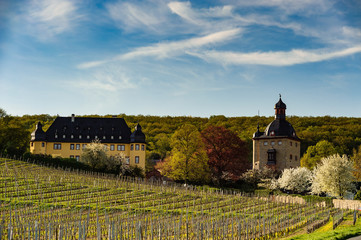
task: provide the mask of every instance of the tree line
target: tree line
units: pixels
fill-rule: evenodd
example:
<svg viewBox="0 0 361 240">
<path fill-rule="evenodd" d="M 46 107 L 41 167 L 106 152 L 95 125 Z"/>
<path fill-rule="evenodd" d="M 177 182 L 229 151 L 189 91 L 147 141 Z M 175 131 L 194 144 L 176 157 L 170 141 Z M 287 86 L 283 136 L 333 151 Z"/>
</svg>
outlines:
<svg viewBox="0 0 361 240">
<path fill-rule="evenodd" d="M 131 129 L 139 122 L 142 127 L 142 129 L 146 136 L 147 146 L 147 159 L 164 159 L 171 153 L 172 147 L 170 143 L 172 135 L 184 124 L 190 124 L 196 127 L 200 132 L 210 126 L 221 126 L 236 134 L 248 147 L 248 158 L 251 163 L 252 141 L 252 135 L 257 129 L 257 124 L 259 124 L 261 132 L 273 121 L 273 117 L 256 116 L 252 117 L 227 117 L 220 115 L 207 118 L 184 116 L 175 117 L 169 116 L 155 116 L 131 115 L 119 114 L 118 117 L 123 117 Z M 331 143 L 335 148 L 337 153 L 351 156 L 356 148 L 356 151 L 361 144 L 361 118 L 335 117 L 326 116 L 312 117 L 308 117 L 288 116 L 287 119 L 294 127 L 298 136 L 301 140 L 301 156 L 305 154 L 310 146 L 314 146 L 320 141 L 325 140 Z M 20 156 L 29 150 L 30 133 L 35 129 L 36 122 L 40 121 L 43 125 L 44 131 L 49 127 L 56 117 L 47 114 L 35 115 L 12 116 L 6 113 L 6 111 L 0 108 L 0 153 L 11 156 L 15 155 Z M 112 115 L 98 116 L 100 115 L 86 115 L 89 117 L 112 117 Z"/>
</svg>

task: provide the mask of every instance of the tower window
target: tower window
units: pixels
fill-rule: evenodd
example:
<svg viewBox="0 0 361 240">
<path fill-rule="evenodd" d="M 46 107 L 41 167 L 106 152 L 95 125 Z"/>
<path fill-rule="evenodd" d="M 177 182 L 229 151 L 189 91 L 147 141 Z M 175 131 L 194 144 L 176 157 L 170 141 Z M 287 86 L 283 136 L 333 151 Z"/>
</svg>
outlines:
<svg viewBox="0 0 361 240">
<path fill-rule="evenodd" d="M 139 164 L 139 156 L 135 156 L 135 163 L 138 164 Z"/>
<path fill-rule="evenodd" d="M 297 141 L 295 144 L 296 148 L 298 145 Z"/>
<path fill-rule="evenodd" d="M 31 142 L 31 146 L 33 147 L 33 142 Z"/>
<path fill-rule="evenodd" d="M 45 147 L 45 143 L 43 141 L 42 143 L 42 147 Z"/>
<path fill-rule="evenodd" d="M 276 150 L 274 149 L 270 149 L 267 151 L 268 157 L 267 165 L 275 165 L 276 163 Z"/>
<path fill-rule="evenodd" d="M 290 154 L 290 160 L 292 160 L 292 154 Z"/>
<path fill-rule="evenodd" d="M 292 141 L 290 141 L 290 146 L 292 146 Z"/>
<path fill-rule="evenodd" d="M 145 145 L 142 145 L 141 148 L 142 151 L 146 150 L 145 149 Z"/>
<path fill-rule="evenodd" d="M 298 160 L 298 158 L 299 157 L 295 156 L 295 160 Z"/>
<path fill-rule="evenodd" d="M 139 144 L 136 144 L 135 146 L 135 150 L 139 150 Z"/>
</svg>

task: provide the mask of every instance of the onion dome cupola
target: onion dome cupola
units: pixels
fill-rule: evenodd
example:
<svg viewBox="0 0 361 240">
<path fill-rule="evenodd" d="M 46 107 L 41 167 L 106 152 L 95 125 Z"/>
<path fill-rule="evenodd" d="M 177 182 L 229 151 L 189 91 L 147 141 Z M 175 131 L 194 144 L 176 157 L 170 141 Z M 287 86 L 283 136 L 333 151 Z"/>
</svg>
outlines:
<svg viewBox="0 0 361 240">
<path fill-rule="evenodd" d="M 253 134 L 253 138 L 262 136 L 264 133 L 265 132 L 260 132 L 259 127 L 259 123 L 257 126 L 257 131 Z"/>
<path fill-rule="evenodd" d="M 296 133 L 292 125 L 287 121 L 286 120 L 286 116 L 285 112 L 286 108 L 286 104 L 282 102 L 281 95 L 279 100 L 275 105 L 275 120 L 270 123 L 267 127 L 264 134 L 266 136 L 277 136 L 288 137 L 292 138 L 297 139 Z"/>
<path fill-rule="evenodd" d="M 139 123 L 138 123 L 135 128 L 135 131 L 131 134 L 130 138 L 130 142 L 133 143 L 145 143 L 145 135 L 142 131 L 142 128 Z"/>
<path fill-rule="evenodd" d="M 45 141 L 46 139 L 46 133 L 43 131 L 42 126 L 42 125 L 39 121 L 36 125 L 36 129 L 31 133 L 31 141 Z"/>
</svg>

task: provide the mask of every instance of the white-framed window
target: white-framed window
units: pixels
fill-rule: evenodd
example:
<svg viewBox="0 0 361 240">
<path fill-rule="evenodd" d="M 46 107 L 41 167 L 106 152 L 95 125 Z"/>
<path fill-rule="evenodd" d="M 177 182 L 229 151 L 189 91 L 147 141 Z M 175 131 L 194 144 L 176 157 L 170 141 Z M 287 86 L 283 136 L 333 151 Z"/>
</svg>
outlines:
<svg viewBox="0 0 361 240">
<path fill-rule="evenodd" d="M 125 151 L 125 145 L 117 145 L 117 150 L 120 151 Z"/>
<path fill-rule="evenodd" d="M 74 158 L 74 155 L 70 155 L 70 158 Z"/>
<path fill-rule="evenodd" d="M 70 150 L 74 150 L 74 144 L 70 144 Z"/>
<path fill-rule="evenodd" d="M 139 149 L 139 144 L 136 144 L 135 146 L 135 150 L 139 150 L 140 148 Z"/>
<path fill-rule="evenodd" d="M 86 144 L 82 144 L 82 149 L 84 150 L 86 148 Z"/>
<path fill-rule="evenodd" d="M 138 164 L 139 164 L 139 156 L 135 156 L 135 163 Z"/>
<path fill-rule="evenodd" d="M 128 157 L 125 158 L 125 163 L 128 164 L 130 164 L 130 158 Z"/>
<path fill-rule="evenodd" d="M 76 150 L 80 150 L 80 144 L 76 144 Z"/>
<path fill-rule="evenodd" d="M 115 147 L 114 149 L 114 145 L 110 145 L 110 150 L 113 151 L 114 151 Z"/>
<path fill-rule="evenodd" d="M 54 143 L 53 148 L 55 150 L 61 150 L 61 144 L 59 143 Z"/>
<path fill-rule="evenodd" d="M 78 156 L 75 157 L 78 162 L 80 160 L 80 156 L 76 155 Z"/>
<path fill-rule="evenodd" d="M 264 143 L 264 146 L 267 146 L 268 144 L 268 142 L 266 140 Z"/>
<path fill-rule="evenodd" d="M 135 145 L 131 144 L 131 150 L 134 150 L 134 146 Z"/>
<path fill-rule="evenodd" d="M 278 141 L 278 145 L 282 145 L 282 141 Z"/>
<path fill-rule="evenodd" d="M 274 140 L 273 142 L 272 140 L 271 145 L 274 146 L 275 144 Z"/>
<path fill-rule="evenodd" d="M 141 150 L 144 151 L 145 151 L 145 145 L 142 144 L 141 146 Z"/>
</svg>

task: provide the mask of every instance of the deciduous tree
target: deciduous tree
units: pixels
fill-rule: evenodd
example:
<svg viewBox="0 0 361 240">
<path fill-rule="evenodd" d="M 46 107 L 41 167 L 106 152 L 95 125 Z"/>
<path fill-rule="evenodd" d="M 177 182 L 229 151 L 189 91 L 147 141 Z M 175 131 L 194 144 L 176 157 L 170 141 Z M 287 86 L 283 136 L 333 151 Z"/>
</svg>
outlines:
<svg viewBox="0 0 361 240">
<path fill-rule="evenodd" d="M 302 167 L 306 167 L 311 170 L 320 162 L 321 158 L 323 158 L 337 153 L 336 149 L 333 144 L 329 142 L 327 140 L 323 140 L 319 142 L 314 146 L 309 146 L 306 152 L 301 159 L 301 165 Z"/>
<path fill-rule="evenodd" d="M 246 144 L 236 134 L 225 128 L 220 126 L 210 126 L 202 131 L 202 139 L 205 145 L 207 154 L 209 159 L 208 163 L 210 167 L 212 173 L 212 177 L 217 184 L 221 184 L 224 179 L 224 175 L 230 175 L 231 178 L 235 180 L 238 179 L 241 174 L 250 168 L 250 163 L 248 160 L 248 153 Z"/>
<path fill-rule="evenodd" d="M 156 168 L 161 172 L 161 174 L 171 178 L 175 180 L 182 180 L 186 183 L 190 181 L 195 182 L 202 182 L 204 183 L 209 181 L 210 174 L 208 165 L 207 164 L 208 159 L 201 138 L 199 131 L 197 130 L 195 126 L 189 124 L 185 124 L 175 132 L 171 138 L 171 144 L 172 148 L 171 155 L 167 158 L 161 163 L 157 164 Z"/>
<path fill-rule="evenodd" d="M 354 169 L 352 161 L 350 161 L 346 155 L 341 156 L 337 154 L 330 156 L 322 159 L 320 163 L 315 167 L 314 172 L 314 177 L 312 185 L 312 193 L 319 194 L 323 192 L 336 197 L 343 198 L 346 193 L 354 189 L 353 183 L 352 183 L 355 179 L 352 173 Z"/>
<path fill-rule="evenodd" d="M 104 169 L 108 168 L 108 158 L 106 154 L 107 149 L 105 148 L 103 144 L 101 144 L 99 140 L 95 140 L 89 144 L 88 143 L 86 147 L 83 151 L 80 161 L 90 166 L 93 170 Z"/>
<path fill-rule="evenodd" d="M 313 178 L 313 176 L 312 172 L 308 169 L 304 167 L 298 167 L 300 168 L 296 168 L 284 169 L 281 176 L 278 180 L 278 184 L 279 188 L 286 190 L 292 191 L 294 193 L 301 193 L 310 191 Z"/>
</svg>

